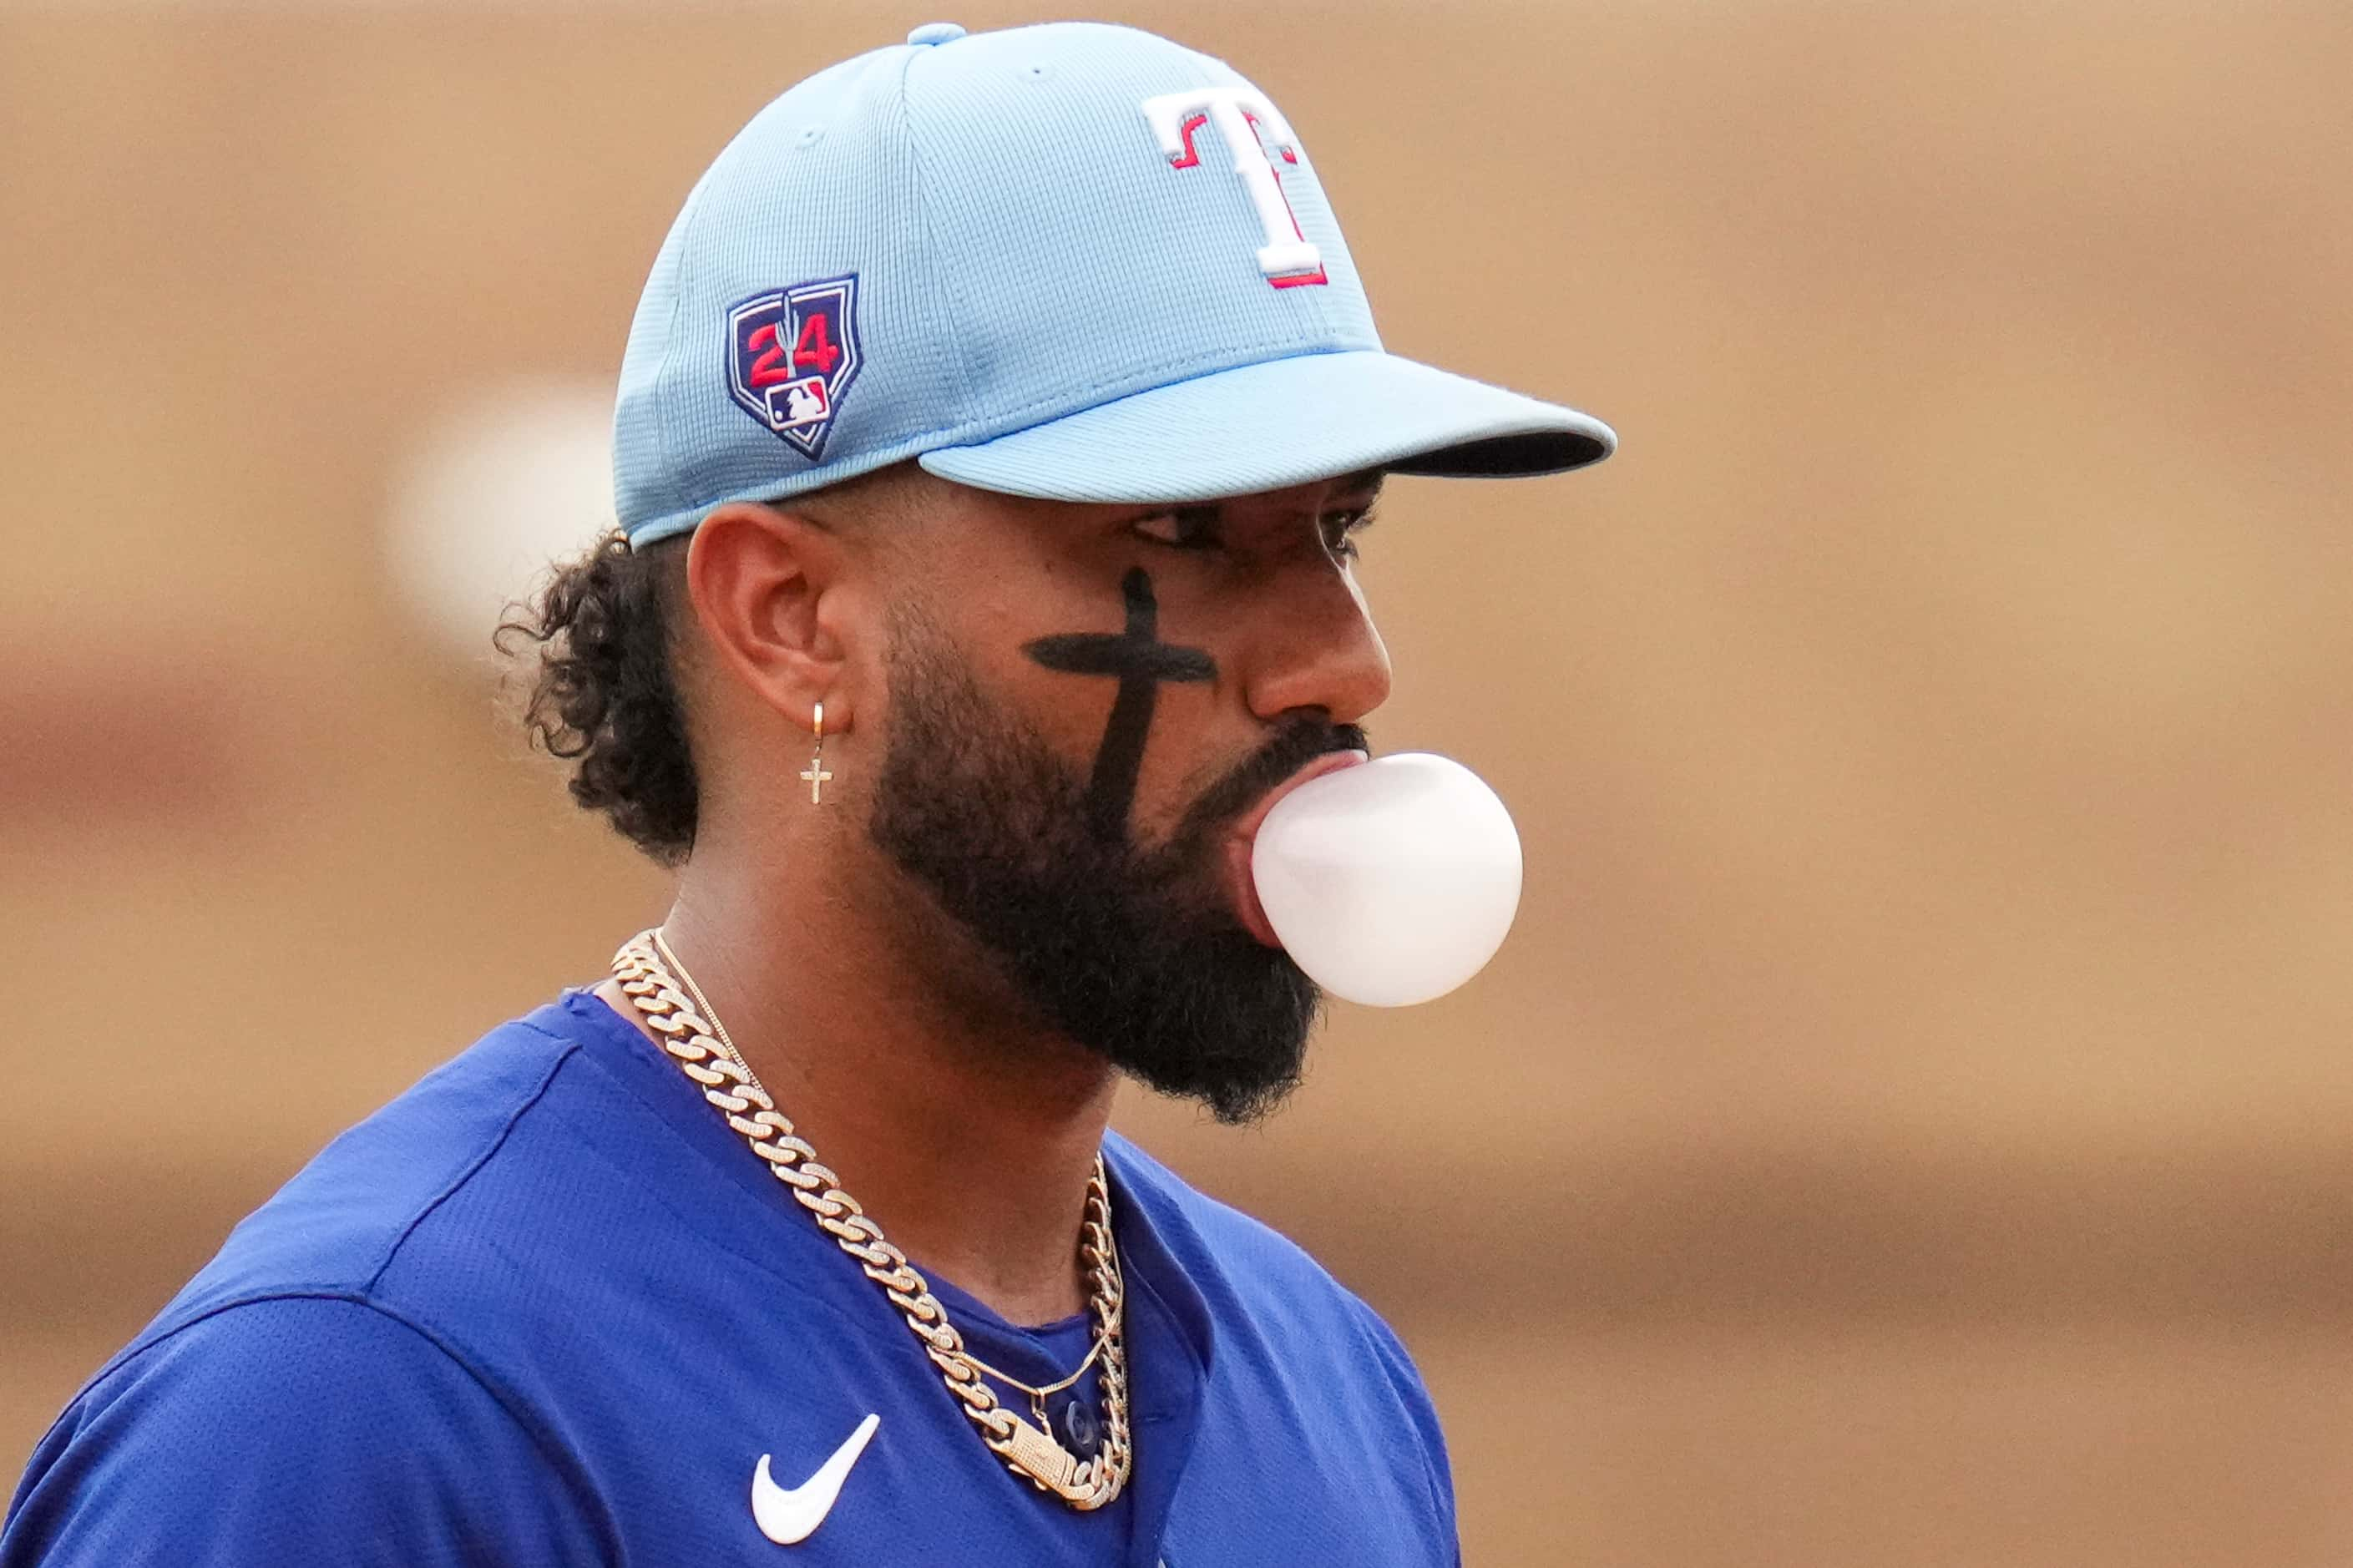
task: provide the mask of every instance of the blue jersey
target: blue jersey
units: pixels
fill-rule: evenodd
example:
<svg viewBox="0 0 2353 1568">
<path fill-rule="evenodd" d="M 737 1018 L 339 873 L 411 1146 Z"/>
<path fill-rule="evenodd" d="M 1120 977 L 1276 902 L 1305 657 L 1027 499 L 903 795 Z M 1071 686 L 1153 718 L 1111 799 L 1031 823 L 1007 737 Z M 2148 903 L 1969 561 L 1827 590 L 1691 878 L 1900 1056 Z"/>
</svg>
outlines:
<svg viewBox="0 0 2353 1568">
<path fill-rule="evenodd" d="M 888 1300 L 814 1223 L 659 1049 L 591 993 L 576 992 L 494 1032 L 337 1141 L 234 1232 L 218 1256 L 76 1398 L 37 1447 L 0 1534 L 0 1568 L 531 1565 L 1111 1564 L 1441 1564 L 1459 1561 L 1450 1477 L 1435 1414 L 1407 1354 L 1378 1318 L 1286 1239 L 1196 1192 L 1116 1135 L 1104 1144 L 1125 1283 L 1134 1463 L 1128 1488 L 1109 1508 L 1081 1514 L 1014 1475 L 990 1452 Z M 976 1356 L 1040 1384 L 1075 1365 L 1089 1340 L 1083 1320 L 1025 1330 L 934 1279 Z M 786 1491 L 814 1529 L 797 1544 L 775 1544 L 753 1513 L 755 1469 L 765 1454 L 768 1492 Z M 828 1458 L 855 1450 L 830 1508 L 820 1507 Z"/>
</svg>

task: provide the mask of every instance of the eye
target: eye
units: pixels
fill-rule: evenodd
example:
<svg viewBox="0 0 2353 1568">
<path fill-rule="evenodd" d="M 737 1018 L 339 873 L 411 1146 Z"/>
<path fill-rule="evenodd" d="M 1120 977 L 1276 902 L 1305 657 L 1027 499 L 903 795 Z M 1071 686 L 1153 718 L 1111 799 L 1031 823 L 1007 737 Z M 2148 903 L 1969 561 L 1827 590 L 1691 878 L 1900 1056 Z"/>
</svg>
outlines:
<svg viewBox="0 0 2353 1568">
<path fill-rule="evenodd" d="M 1326 548 L 1334 556 L 1345 560 L 1355 560 L 1360 556 L 1360 548 L 1355 537 L 1374 522 L 1374 508 L 1367 506 L 1326 515 L 1321 521 Z"/>
<path fill-rule="evenodd" d="M 1151 542 L 1169 548 L 1198 552 L 1223 548 L 1225 542 L 1215 508 L 1186 508 L 1153 514 L 1134 521 L 1130 526 L 1133 532 Z"/>
</svg>

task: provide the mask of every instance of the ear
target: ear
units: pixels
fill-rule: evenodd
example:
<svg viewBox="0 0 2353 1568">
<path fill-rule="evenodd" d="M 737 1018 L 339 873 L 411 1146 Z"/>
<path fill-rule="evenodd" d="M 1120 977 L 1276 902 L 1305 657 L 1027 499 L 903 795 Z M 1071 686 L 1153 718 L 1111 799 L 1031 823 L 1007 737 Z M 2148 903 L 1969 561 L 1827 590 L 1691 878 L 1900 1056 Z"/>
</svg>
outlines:
<svg viewBox="0 0 2353 1568">
<path fill-rule="evenodd" d="M 855 706 L 844 679 L 848 659 L 839 634 L 840 608 L 827 602 L 846 558 L 842 541 L 803 513 L 748 501 L 719 506 L 698 524 L 690 545 L 687 572 L 690 595 L 700 625 L 720 663 L 758 699 L 802 730 L 812 729 L 815 706 L 822 701 L 828 732 L 849 729 Z"/>
</svg>

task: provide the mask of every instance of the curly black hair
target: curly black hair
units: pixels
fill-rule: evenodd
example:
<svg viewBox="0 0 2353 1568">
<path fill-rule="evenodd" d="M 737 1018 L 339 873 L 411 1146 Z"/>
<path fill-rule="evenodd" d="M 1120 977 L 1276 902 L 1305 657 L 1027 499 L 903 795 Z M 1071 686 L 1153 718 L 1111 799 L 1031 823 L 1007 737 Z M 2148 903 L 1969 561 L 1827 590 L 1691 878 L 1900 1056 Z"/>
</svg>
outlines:
<svg viewBox="0 0 2353 1568">
<path fill-rule="evenodd" d="M 519 636 L 539 645 L 538 667 L 522 721 L 533 740 L 554 756 L 574 762 L 568 790 L 580 807 L 605 812 L 614 827 L 659 865 L 672 868 L 685 861 L 694 846 L 698 811 L 697 778 L 672 667 L 677 628 L 687 611 L 684 536 L 635 550 L 616 531 L 580 559 L 560 566 L 547 586 L 530 603 L 512 605 L 492 639 L 501 653 L 511 653 Z"/>
</svg>

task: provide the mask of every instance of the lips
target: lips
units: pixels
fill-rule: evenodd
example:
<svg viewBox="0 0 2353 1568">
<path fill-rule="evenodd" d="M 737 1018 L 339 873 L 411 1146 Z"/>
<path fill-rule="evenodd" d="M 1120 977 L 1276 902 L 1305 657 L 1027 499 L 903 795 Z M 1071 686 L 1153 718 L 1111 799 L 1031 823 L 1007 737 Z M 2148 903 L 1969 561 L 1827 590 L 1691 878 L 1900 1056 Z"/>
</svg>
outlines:
<svg viewBox="0 0 2353 1568">
<path fill-rule="evenodd" d="M 1293 791 L 1316 778 L 1369 762 L 1368 752 L 1352 750 L 1327 753 L 1315 759 L 1272 789 L 1240 820 L 1225 845 L 1229 895 L 1240 921 L 1262 945 L 1278 949 L 1282 946 L 1258 897 L 1250 862 L 1257 833 L 1275 804 Z"/>
</svg>

